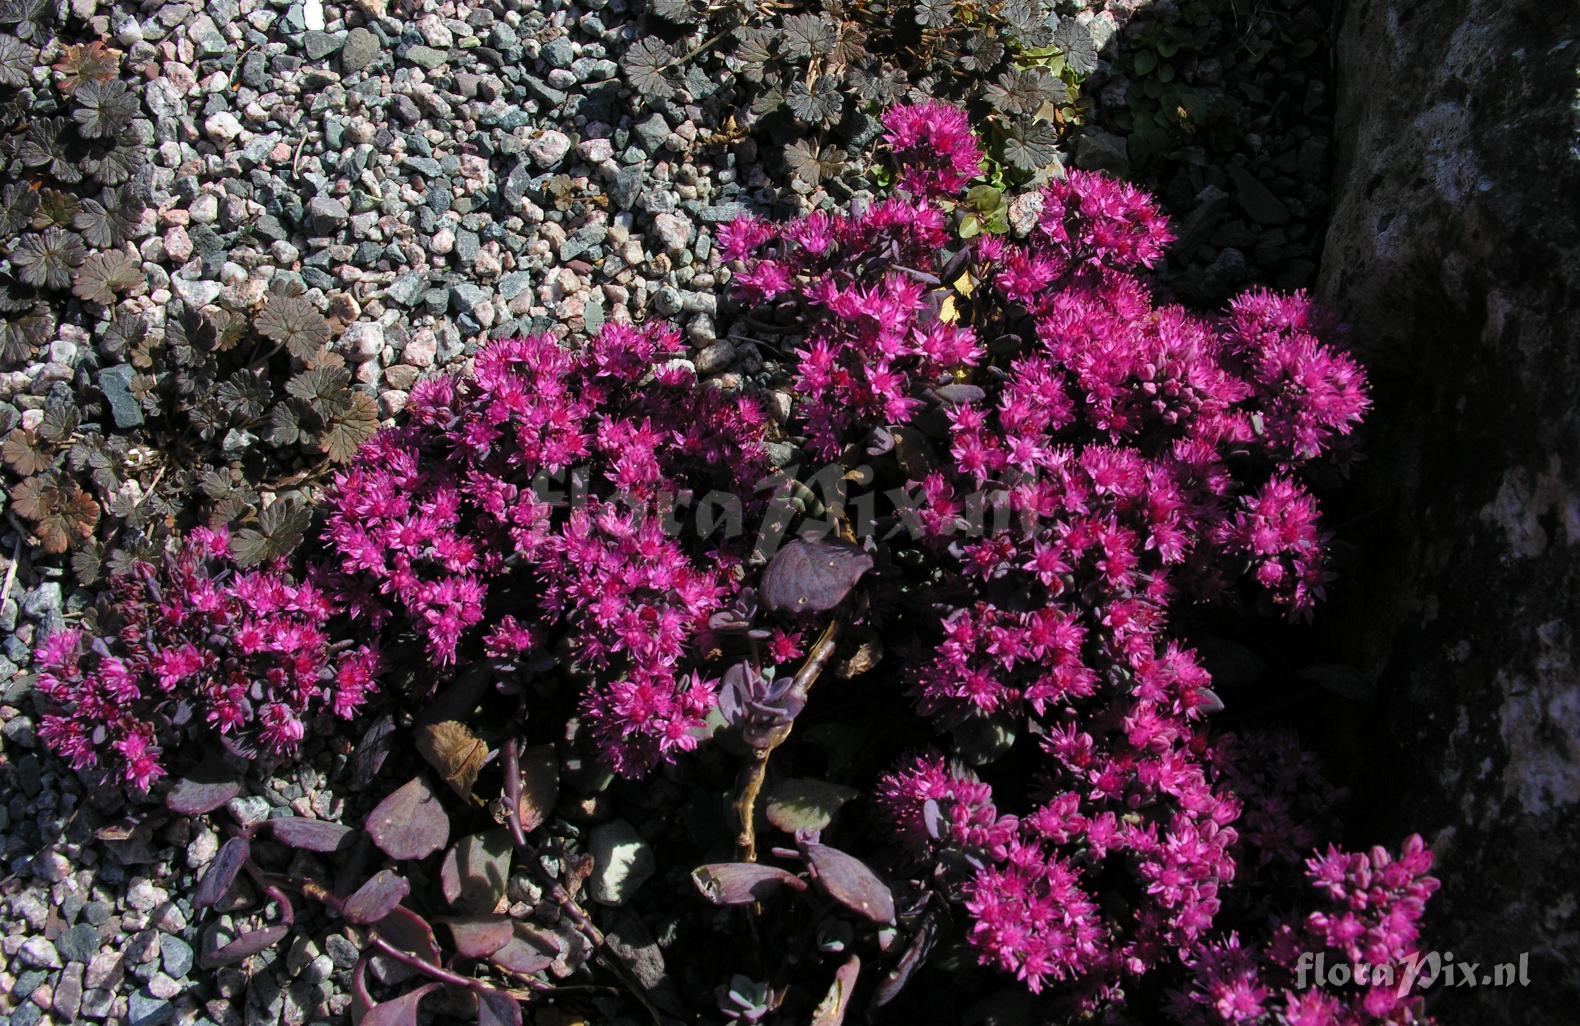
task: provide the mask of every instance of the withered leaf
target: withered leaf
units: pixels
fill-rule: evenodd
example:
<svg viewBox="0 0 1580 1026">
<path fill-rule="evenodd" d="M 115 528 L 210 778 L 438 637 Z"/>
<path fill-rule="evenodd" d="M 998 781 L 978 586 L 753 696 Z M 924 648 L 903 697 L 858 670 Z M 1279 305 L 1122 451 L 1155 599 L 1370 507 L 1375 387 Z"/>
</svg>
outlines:
<svg viewBox="0 0 1580 1026">
<path fill-rule="evenodd" d="M 440 775 L 443 780 L 463 799 L 471 798 L 478 775 L 488 760 L 489 752 L 488 746 L 474 735 L 466 725 L 456 720 L 448 720 L 425 725 L 417 729 L 416 742 L 419 753 Z"/>
</svg>

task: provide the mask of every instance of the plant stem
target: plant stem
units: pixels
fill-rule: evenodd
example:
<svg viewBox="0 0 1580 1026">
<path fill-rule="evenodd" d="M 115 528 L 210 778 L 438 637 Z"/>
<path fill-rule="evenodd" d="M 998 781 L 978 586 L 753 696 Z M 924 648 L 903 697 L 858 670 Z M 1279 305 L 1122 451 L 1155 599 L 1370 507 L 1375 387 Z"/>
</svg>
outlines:
<svg viewBox="0 0 1580 1026">
<path fill-rule="evenodd" d="M 502 760 L 505 779 L 505 812 L 507 824 L 514 845 L 525 858 L 529 868 L 546 888 L 549 896 L 595 950 L 600 961 L 625 985 L 648 1012 L 656 1025 L 662 1022 L 659 1012 L 647 997 L 646 989 L 620 956 L 608 946 L 606 937 L 559 880 L 551 876 L 543 866 L 537 852 L 528 846 L 525 834 L 519 819 L 520 783 L 519 747 L 517 739 L 512 737 L 502 745 Z"/>
<path fill-rule="evenodd" d="M 775 728 L 761 746 L 754 748 L 751 762 L 742 770 L 737 787 L 737 795 L 733 806 L 740 828 L 737 840 L 737 852 L 740 861 L 755 862 L 757 856 L 755 830 L 756 805 L 765 780 L 768 762 L 772 752 L 790 737 L 793 720 L 789 720 Z M 840 620 L 830 621 L 812 647 L 793 681 L 791 694 L 804 702 L 811 688 L 831 659 L 838 643 L 841 627 Z"/>
</svg>

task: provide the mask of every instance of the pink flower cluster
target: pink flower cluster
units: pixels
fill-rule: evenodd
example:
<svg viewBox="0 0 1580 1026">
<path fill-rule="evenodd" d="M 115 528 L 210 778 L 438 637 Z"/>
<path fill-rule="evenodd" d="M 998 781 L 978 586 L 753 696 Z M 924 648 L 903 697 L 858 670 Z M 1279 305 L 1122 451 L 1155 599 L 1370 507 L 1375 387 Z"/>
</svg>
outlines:
<svg viewBox="0 0 1580 1026">
<path fill-rule="evenodd" d="M 1004 860 L 1016 835 L 1017 819 L 999 815 L 992 801 L 992 789 L 964 768 L 947 764 L 942 755 L 932 753 L 915 757 L 910 763 L 883 776 L 878 782 L 874 800 L 910 856 L 920 859 L 935 853 L 940 847 L 983 858 Z"/>
<path fill-rule="evenodd" d="M 980 173 L 984 153 L 971 129 L 965 111 L 939 101 L 912 105 L 896 105 L 884 113 L 885 138 L 900 165 L 899 185 L 919 198 L 951 195 L 959 191 Z"/>
<path fill-rule="evenodd" d="M 357 610 L 379 624 L 395 616 L 424 640 L 430 660 L 441 670 L 484 654 L 502 663 L 564 644 L 576 671 L 596 680 L 582 695 L 583 710 L 608 762 L 622 774 L 636 775 L 694 745 L 703 718 L 714 701 L 716 683 L 695 672 L 693 638 L 740 587 L 734 559 L 723 545 L 667 533 L 664 521 L 680 495 L 714 489 L 745 496 L 767 468 L 760 442 L 763 419 L 756 407 L 699 387 L 693 372 L 673 360 L 683 346 L 671 328 L 609 325 L 580 352 L 570 352 L 549 335 L 493 343 L 477 356 L 472 379 L 440 378 L 413 389 L 407 426 L 376 435 L 337 480 L 330 498 L 327 537 L 334 555 L 333 570 L 375 594 Z"/>
<path fill-rule="evenodd" d="M 73 628 L 48 637 L 36 654 L 39 694 L 62 711 L 43 716 L 40 737 L 79 771 L 97 767 L 118 775 L 135 790 L 145 791 L 167 771 L 161 756 L 192 726 L 207 724 L 240 753 L 291 754 L 299 746 L 311 718 L 324 710 L 349 719 L 372 692 L 379 654 L 371 646 L 331 641 L 328 625 L 336 605 L 313 583 L 295 583 L 278 570 L 240 571 L 231 557 L 225 530 L 196 529 L 157 565 L 140 564 L 111 580 L 119 627 L 102 637 Z"/>
<path fill-rule="evenodd" d="M 1300 923 L 1277 926 L 1261 960 L 1235 936 L 1202 949 L 1193 967 L 1195 983 L 1185 998 L 1203 1013 L 1189 1018 L 1216 1024 L 1280 1022 L 1296 1026 L 1414 1026 L 1423 1022 L 1421 998 L 1413 993 L 1408 969 L 1416 955 L 1420 921 L 1427 900 L 1439 885 L 1429 874 L 1433 859 L 1420 836 L 1409 837 L 1397 858 L 1379 846 L 1366 853 L 1347 853 L 1334 847 L 1306 861 L 1307 877 L 1325 905 Z M 1328 989 L 1300 979 L 1303 962 L 1309 972 L 1316 953 L 1323 953 L 1329 963 L 1368 967 L 1368 974 L 1384 966 L 1389 973 L 1359 985 Z"/>
<path fill-rule="evenodd" d="M 861 434 L 852 430 L 874 424 L 906 425 L 923 405 L 916 393 L 979 361 L 980 346 L 974 333 L 937 318 L 936 299 L 917 275 L 937 271 L 941 248 L 947 239 L 945 216 L 936 205 L 893 197 L 860 211 L 832 215 L 820 212 L 779 226 L 744 217 L 720 231 L 720 247 L 726 258 L 745 262 L 732 281 L 743 298 L 753 302 L 792 301 L 802 319 L 803 341 L 797 352 L 797 393 L 811 449 L 820 457 L 831 458 Z"/>
<path fill-rule="evenodd" d="M 743 299 L 798 316 L 798 425 L 825 457 L 883 455 L 905 428 L 913 447 L 888 465 L 911 501 L 899 517 L 927 554 L 933 645 L 909 672 L 918 711 L 951 728 L 989 719 L 1041 739 L 1040 805 L 1026 815 L 998 817 L 991 789 L 923 758 L 885 776 L 877 799 L 910 857 L 964 848 L 981 864 L 963 890 L 979 957 L 1039 989 L 1064 982 L 1076 1014 L 1094 1013 L 1156 971 L 1181 967 L 1215 941 L 1214 922 L 1234 877 L 1242 806 L 1204 716 L 1220 704 L 1195 653 L 1170 632 L 1172 614 L 1191 601 L 1237 599 L 1242 580 L 1298 615 L 1310 612 L 1327 577 L 1318 507 L 1299 477 L 1311 462 L 1338 453 L 1367 407 L 1363 375 L 1350 359 L 1319 342 L 1320 322 L 1307 297 L 1248 292 L 1222 316 L 1206 317 L 1159 301 L 1143 276 L 1172 240 L 1165 219 L 1145 193 L 1101 175 L 1077 172 L 1043 189 L 1041 213 L 1023 240 L 979 236 L 963 258 L 945 252 L 943 195 L 966 184 L 962 125 L 935 105 L 892 110 L 884 119 L 918 201 L 892 200 L 848 214 L 817 214 L 779 227 L 742 219 L 721 235 L 725 256 L 742 262 L 735 281 Z M 969 530 L 985 508 L 1004 515 L 1007 530 Z M 952 288 L 964 269 L 972 288 Z"/>
</svg>

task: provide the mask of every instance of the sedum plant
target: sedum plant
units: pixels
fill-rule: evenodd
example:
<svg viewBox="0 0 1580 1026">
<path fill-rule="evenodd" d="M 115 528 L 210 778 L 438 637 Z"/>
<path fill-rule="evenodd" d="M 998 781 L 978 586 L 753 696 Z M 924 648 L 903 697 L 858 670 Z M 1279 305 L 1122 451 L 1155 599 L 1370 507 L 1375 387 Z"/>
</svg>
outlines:
<svg viewBox="0 0 1580 1026">
<path fill-rule="evenodd" d="M 323 713 L 349 719 L 364 704 L 373 688 L 379 654 L 369 645 L 331 639 L 328 622 L 337 612 L 332 597 L 310 582 L 297 582 L 276 568 L 245 571 L 236 565 L 227 532 L 199 528 L 156 563 L 139 563 L 112 580 L 113 607 L 93 634 L 75 627 L 53 634 L 37 652 L 38 692 L 57 709 L 43 719 L 40 736 L 78 770 L 98 770 L 142 793 L 168 772 L 167 754 L 202 729 L 234 755 L 281 757 L 295 753 L 311 720 Z"/>
<path fill-rule="evenodd" d="M 1215 727 L 1214 717 L 1240 701 L 1190 642 L 1202 621 L 1309 617 L 1331 573 L 1313 478 L 1345 460 L 1368 401 L 1360 367 L 1323 340 L 1325 321 L 1305 297 L 1250 292 L 1212 315 L 1166 303 L 1147 281 L 1171 237 L 1152 198 L 1111 178 L 1076 172 L 1014 201 L 1010 231 L 959 239 L 982 149 L 958 111 L 926 104 L 884 116 L 899 187 L 880 201 L 776 224 L 745 216 L 719 232 L 753 344 L 779 356 L 793 403 L 778 419 L 696 380 L 668 327 L 612 325 L 574 349 L 544 337 L 495 342 L 467 376 L 433 380 L 414 392 L 405 423 L 371 439 L 333 482 L 322 543 L 304 587 L 363 648 L 306 648 L 358 666 L 382 652 L 381 708 L 350 759 L 354 788 L 379 798 L 359 828 L 291 819 L 235 827 L 196 904 L 253 909 L 257 923 L 204 955 L 211 965 L 242 960 L 285 936 L 303 899 L 347 920 L 366 945 L 353 982 L 360 1011 L 394 1026 L 416 1023 L 420 1005 L 491 1023 L 521 1022 L 522 1007 L 553 1001 L 593 1016 L 838 1026 L 845 1021 L 1095 1020 L 1229 1024 L 1426 1023 L 1410 986 L 1351 991 L 1301 987 L 1300 953 L 1327 950 L 1352 960 L 1409 959 L 1434 881 L 1419 837 L 1399 852 L 1318 850 L 1333 795 L 1289 736 L 1245 713 L 1244 740 Z M 48 643 L 54 698 L 119 684 L 127 657 L 149 634 L 126 631 L 115 648 L 73 633 Z M 176 782 L 166 804 L 189 815 L 218 810 L 242 785 L 209 766 Z M 259 576 L 195 577 L 202 609 Z M 322 705 L 339 701 L 324 663 L 300 667 Z M 341 876 L 302 872 L 301 851 L 345 860 Z M 273 684 L 279 674 L 240 659 L 231 679 Z M 45 731 L 56 748 L 97 746 L 58 723 Z M 165 653 L 137 679 L 157 691 Z M 151 718 L 158 744 L 181 722 Z"/>
</svg>

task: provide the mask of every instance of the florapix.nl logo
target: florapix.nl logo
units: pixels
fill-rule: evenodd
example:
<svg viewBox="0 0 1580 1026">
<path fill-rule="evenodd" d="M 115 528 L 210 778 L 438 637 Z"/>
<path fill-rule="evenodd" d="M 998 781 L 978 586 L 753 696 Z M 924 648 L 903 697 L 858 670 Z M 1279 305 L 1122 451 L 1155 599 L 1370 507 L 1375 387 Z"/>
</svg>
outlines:
<svg viewBox="0 0 1580 1026">
<path fill-rule="evenodd" d="M 1303 989 L 1315 986 L 1343 987 L 1350 986 L 1395 988 L 1400 996 L 1438 986 L 1469 987 L 1524 987 L 1529 985 L 1529 952 L 1522 953 L 1512 962 L 1484 963 L 1458 959 L 1453 952 L 1416 952 L 1401 962 L 1373 964 L 1329 960 L 1326 952 L 1306 952 L 1300 955 L 1295 968 L 1296 988 Z"/>
</svg>

